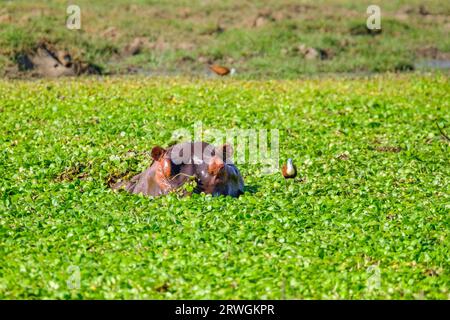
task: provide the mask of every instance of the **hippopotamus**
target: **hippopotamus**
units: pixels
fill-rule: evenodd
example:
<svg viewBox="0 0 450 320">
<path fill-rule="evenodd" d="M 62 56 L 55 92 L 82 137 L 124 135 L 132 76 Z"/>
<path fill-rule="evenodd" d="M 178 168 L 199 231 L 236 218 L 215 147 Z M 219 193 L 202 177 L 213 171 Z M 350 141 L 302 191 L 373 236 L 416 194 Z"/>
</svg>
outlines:
<svg viewBox="0 0 450 320">
<path fill-rule="evenodd" d="M 204 142 L 184 142 L 172 146 L 166 149 L 159 146 L 154 146 L 151 152 L 152 162 L 149 168 L 125 182 L 120 182 L 113 186 L 113 189 L 124 189 L 129 192 L 135 194 L 141 194 L 151 196 L 159 196 L 167 194 L 178 189 L 184 184 L 192 179 L 197 183 L 193 193 L 201 193 L 210 194 L 214 196 L 226 195 L 237 197 L 244 193 L 244 181 L 238 169 L 232 162 L 233 148 L 228 144 L 218 147 L 212 145 Z M 189 194 L 187 191 L 183 194 Z"/>
</svg>

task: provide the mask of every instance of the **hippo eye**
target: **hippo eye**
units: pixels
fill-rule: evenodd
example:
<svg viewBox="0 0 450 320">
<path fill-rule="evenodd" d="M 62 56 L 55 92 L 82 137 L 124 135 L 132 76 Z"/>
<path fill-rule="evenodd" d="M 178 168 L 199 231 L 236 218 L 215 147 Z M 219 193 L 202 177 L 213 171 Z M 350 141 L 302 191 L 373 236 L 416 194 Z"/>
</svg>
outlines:
<svg viewBox="0 0 450 320">
<path fill-rule="evenodd" d="M 227 180 L 227 175 L 225 170 L 221 170 L 214 178 L 215 183 L 225 183 Z"/>
<path fill-rule="evenodd" d="M 217 176 L 219 179 L 224 180 L 226 179 L 227 175 L 226 167 L 225 166 L 221 168 L 218 173 Z"/>
</svg>

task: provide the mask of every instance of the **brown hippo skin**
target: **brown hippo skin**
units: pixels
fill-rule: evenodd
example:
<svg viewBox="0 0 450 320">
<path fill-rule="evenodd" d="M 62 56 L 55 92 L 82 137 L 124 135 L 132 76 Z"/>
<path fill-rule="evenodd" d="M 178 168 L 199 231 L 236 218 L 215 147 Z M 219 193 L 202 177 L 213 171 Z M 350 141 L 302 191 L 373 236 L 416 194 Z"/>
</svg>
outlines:
<svg viewBox="0 0 450 320">
<path fill-rule="evenodd" d="M 151 153 L 153 161 L 150 167 L 143 172 L 135 176 L 129 181 L 125 182 L 121 182 L 113 186 L 113 189 L 124 189 L 131 193 L 137 194 L 141 193 L 145 195 L 154 196 L 158 196 L 166 194 L 180 187 L 191 178 L 195 179 L 197 185 L 193 192 L 198 193 L 203 192 L 214 196 L 225 195 L 237 197 L 244 192 L 244 181 L 238 169 L 231 161 L 233 149 L 227 144 L 217 148 L 205 142 L 186 142 L 172 146 L 166 150 L 158 146 L 153 148 Z"/>
</svg>

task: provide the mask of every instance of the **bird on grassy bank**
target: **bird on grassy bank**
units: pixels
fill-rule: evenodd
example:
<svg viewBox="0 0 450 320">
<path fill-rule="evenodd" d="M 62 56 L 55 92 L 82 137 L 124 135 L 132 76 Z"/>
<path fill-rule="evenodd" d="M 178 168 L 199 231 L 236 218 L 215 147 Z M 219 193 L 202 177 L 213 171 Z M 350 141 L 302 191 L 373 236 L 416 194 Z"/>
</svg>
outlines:
<svg viewBox="0 0 450 320">
<path fill-rule="evenodd" d="M 282 170 L 282 174 L 286 179 L 295 178 L 297 175 L 297 171 L 296 167 L 293 163 L 293 161 L 290 157 L 287 161 L 287 163 L 283 165 Z"/>
<path fill-rule="evenodd" d="M 214 65 L 209 65 L 209 69 L 215 73 L 220 76 L 232 75 L 235 73 L 235 69 L 234 68 L 230 68 L 232 69 L 223 66 L 212 64 Z"/>
</svg>

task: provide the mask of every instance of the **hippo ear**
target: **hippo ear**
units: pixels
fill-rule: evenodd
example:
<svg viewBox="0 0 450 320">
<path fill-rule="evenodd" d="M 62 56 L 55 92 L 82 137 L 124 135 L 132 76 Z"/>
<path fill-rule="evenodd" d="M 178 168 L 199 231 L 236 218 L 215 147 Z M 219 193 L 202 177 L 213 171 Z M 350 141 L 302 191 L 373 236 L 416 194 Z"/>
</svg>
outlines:
<svg viewBox="0 0 450 320">
<path fill-rule="evenodd" d="M 216 156 L 215 156 L 211 158 L 211 160 L 208 165 L 208 173 L 212 175 L 216 176 L 224 169 L 225 165 L 223 161 L 220 157 Z"/>
<path fill-rule="evenodd" d="M 166 158 L 162 162 L 162 171 L 164 175 L 164 176 L 169 177 L 171 176 L 172 169 L 171 160 Z"/>
<path fill-rule="evenodd" d="M 151 156 L 154 161 L 159 161 L 164 154 L 165 154 L 166 150 L 158 146 L 154 146 L 151 152 Z"/>
<path fill-rule="evenodd" d="M 219 157 L 225 162 L 227 163 L 231 161 L 233 156 L 233 151 L 234 153 L 233 147 L 229 144 L 227 143 L 215 149 L 215 154 Z"/>
</svg>

